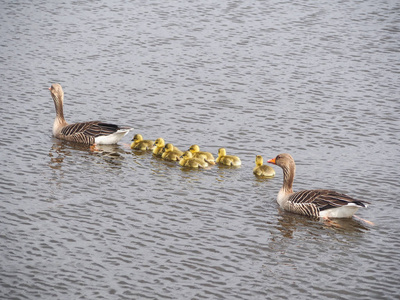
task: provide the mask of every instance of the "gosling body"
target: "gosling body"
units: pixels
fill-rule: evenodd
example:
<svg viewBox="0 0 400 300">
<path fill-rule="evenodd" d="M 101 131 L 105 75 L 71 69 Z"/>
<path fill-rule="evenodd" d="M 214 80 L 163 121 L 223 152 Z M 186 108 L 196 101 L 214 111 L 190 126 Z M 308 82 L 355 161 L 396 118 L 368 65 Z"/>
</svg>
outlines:
<svg viewBox="0 0 400 300">
<path fill-rule="evenodd" d="M 253 174 L 257 176 L 258 177 L 262 177 L 271 178 L 275 176 L 275 171 L 272 167 L 263 164 L 263 158 L 261 155 L 257 155 L 255 161 L 256 165 L 253 169 Z"/>
<path fill-rule="evenodd" d="M 215 163 L 215 159 L 211 152 L 201 151 L 199 146 L 195 144 L 190 147 L 189 150 L 192 154 L 194 158 L 197 158 L 205 160 L 208 164 L 214 165 Z"/>
<path fill-rule="evenodd" d="M 226 152 L 225 148 L 220 148 L 218 152 L 218 158 L 217 156 L 216 162 L 223 165 L 232 166 L 239 166 L 241 165 L 241 161 L 239 157 L 232 155 L 227 155 Z"/>
<path fill-rule="evenodd" d="M 167 143 L 164 148 L 164 152 L 162 153 L 162 157 L 164 160 L 175 161 L 179 161 L 181 156 L 182 156 L 183 152 L 173 146 L 173 144 L 169 143 Z"/>
<path fill-rule="evenodd" d="M 208 167 L 208 164 L 204 159 L 198 158 L 193 157 L 193 154 L 189 151 L 185 151 L 181 157 L 179 163 L 180 165 L 184 167 L 197 168 L 204 168 Z"/>
<path fill-rule="evenodd" d="M 155 147 L 154 145 L 154 141 L 150 140 L 144 140 L 141 134 L 136 134 L 133 138 L 131 143 L 130 148 L 134 150 L 141 150 L 143 151 L 147 150 L 151 150 Z"/>
</svg>

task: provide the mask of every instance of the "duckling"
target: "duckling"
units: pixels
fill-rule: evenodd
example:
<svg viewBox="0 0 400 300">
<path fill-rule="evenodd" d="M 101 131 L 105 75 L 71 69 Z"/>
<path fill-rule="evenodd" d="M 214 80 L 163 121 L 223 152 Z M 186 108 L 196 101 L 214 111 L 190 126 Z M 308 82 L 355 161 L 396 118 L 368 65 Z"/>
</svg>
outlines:
<svg viewBox="0 0 400 300">
<path fill-rule="evenodd" d="M 271 167 L 267 165 L 263 165 L 263 158 L 261 155 L 257 155 L 255 161 L 256 165 L 253 170 L 254 175 L 262 177 L 269 177 L 271 178 L 275 176 L 275 170 Z"/>
<path fill-rule="evenodd" d="M 195 144 L 190 147 L 189 150 L 193 155 L 194 158 L 198 158 L 203 159 L 208 163 L 212 165 L 215 165 L 215 159 L 211 153 L 210 152 L 200 151 L 200 150 L 199 146 Z"/>
<path fill-rule="evenodd" d="M 220 148 L 218 151 L 218 156 L 216 160 L 216 162 L 224 165 L 233 166 L 239 166 L 241 165 L 241 161 L 239 157 L 231 155 L 226 155 L 226 151 L 224 148 Z"/>
<path fill-rule="evenodd" d="M 157 138 L 154 143 L 153 154 L 153 155 L 161 157 L 164 151 L 165 143 L 164 139 L 162 138 Z M 174 150 L 176 150 L 180 151 L 177 147 L 173 146 L 174 148 Z"/>
<path fill-rule="evenodd" d="M 162 158 L 166 160 L 177 161 L 179 161 L 181 156 L 182 156 L 183 152 L 176 148 L 170 143 L 167 143 L 164 148 L 164 153 L 162 153 Z"/>
<path fill-rule="evenodd" d="M 154 147 L 154 141 L 148 140 L 144 140 L 141 134 L 137 134 L 133 137 L 132 141 L 134 141 L 131 143 L 130 148 L 136 150 L 152 150 Z"/>
<path fill-rule="evenodd" d="M 154 143 L 153 146 L 154 146 L 153 151 L 153 155 L 161 157 L 163 153 L 163 150 L 165 146 L 165 142 L 163 138 L 157 138 Z"/>
<path fill-rule="evenodd" d="M 193 157 L 193 154 L 189 151 L 185 151 L 181 157 L 179 164 L 184 167 L 199 168 L 204 168 L 208 167 L 208 163 L 203 159 L 201 158 L 197 158 Z"/>
</svg>

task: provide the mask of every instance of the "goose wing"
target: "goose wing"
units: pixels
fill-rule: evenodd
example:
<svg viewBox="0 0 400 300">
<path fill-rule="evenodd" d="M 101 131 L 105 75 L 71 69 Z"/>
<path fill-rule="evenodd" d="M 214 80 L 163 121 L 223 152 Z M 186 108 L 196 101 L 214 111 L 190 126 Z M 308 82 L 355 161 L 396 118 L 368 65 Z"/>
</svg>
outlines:
<svg viewBox="0 0 400 300">
<path fill-rule="evenodd" d="M 349 205 L 354 205 L 362 207 L 366 207 L 367 206 L 365 201 L 357 200 L 347 195 L 333 191 L 329 190 L 306 190 L 291 194 L 288 200 L 290 203 L 299 205 L 303 204 L 306 206 L 312 205 L 313 206 L 321 211 L 328 209 Z"/>
<path fill-rule="evenodd" d="M 82 143 L 93 144 L 96 137 L 102 136 L 106 136 L 114 133 L 121 129 L 118 125 L 111 124 L 107 123 L 103 123 L 99 121 L 92 121 L 90 122 L 84 122 L 71 124 L 66 126 L 61 130 L 61 134 L 68 140 Z"/>
</svg>

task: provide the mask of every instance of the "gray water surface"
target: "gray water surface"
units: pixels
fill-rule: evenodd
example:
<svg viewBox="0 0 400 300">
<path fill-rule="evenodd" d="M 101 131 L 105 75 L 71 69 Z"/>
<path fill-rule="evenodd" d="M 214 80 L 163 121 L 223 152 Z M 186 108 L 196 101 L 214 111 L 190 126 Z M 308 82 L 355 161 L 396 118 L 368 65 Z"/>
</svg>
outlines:
<svg viewBox="0 0 400 300">
<path fill-rule="evenodd" d="M 2 299 L 394 299 L 400 294 L 399 179 L 400 153 L 400 22 L 398 1 L 101 1 L 39 1 L 29 2 L 1 2 L 0 7 L 0 118 L 0 193 L 0 293 Z M 275 179 L 258 179 L 252 173 L 256 154 L 262 155 L 265 161 L 283 152 L 290 152 L 298 165 L 293 189 L 330 188 L 369 202 L 370 206 L 356 215 L 374 223 L 374 227 L 358 219 L 340 220 L 332 224 L 280 211 L 275 199 L 282 183 L 282 171 L 277 166 Z M 65 115 L 68 122 L 99 120 L 132 126 L 136 129 L 116 146 L 102 146 L 98 152 L 92 152 L 86 147 L 59 141 L 51 136 L 55 108 L 47 87 L 56 82 L 63 86 L 65 94 Z M 146 140 L 161 137 L 184 150 L 196 143 L 216 156 L 219 146 L 242 158 L 241 168 L 215 166 L 207 170 L 186 170 L 177 165 L 128 148 L 134 133 L 141 133 Z"/>
</svg>

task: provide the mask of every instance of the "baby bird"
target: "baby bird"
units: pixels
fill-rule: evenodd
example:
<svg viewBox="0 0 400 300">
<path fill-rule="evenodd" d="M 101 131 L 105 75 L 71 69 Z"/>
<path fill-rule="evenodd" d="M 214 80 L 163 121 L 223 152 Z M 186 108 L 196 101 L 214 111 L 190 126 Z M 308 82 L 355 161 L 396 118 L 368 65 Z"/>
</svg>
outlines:
<svg viewBox="0 0 400 300">
<path fill-rule="evenodd" d="M 164 153 L 162 153 L 162 158 L 166 160 L 175 161 L 179 161 L 181 156 L 182 156 L 183 152 L 176 148 L 170 143 L 167 143 L 164 148 Z"/>
<path fill-rule="evenodd" d="M 152 150 L 154 147 L 154 141 L 148 140 L 144 140 L 141 134 L 137 134 L 133 137 L 132 141 L 134 141 L 131 143 L 130 148 L 136 150 Z"/>
<path fill-rule="evenodd" d="M 199 168 L 204 168 L 208 167 L 208 163 L 203 159 L 199 158 L 194 158 L 192 153 L 189 151 L 185 151 L 181 157 L 179 164 L 184 167 Z"/>
<path fill-rule="evenodd" d="M 153 151 L 153 155 L 161 157 L 163 153 L 163 150 L 165 146 L 165 142 L 163 138 L 157 138 L 154 143 L 153 146 L 154 146 Z"/>
<path fill-rule="evenodd" d="M 210 152 L 200 151 L 200 150 L 199 146 L 195 144 L 190 147 L 189 150 L 193 155 L 194 158 L 197 158 L 204 159 L 208 164 L 215 165 L 215 159 L 211 153 Z"/>
<path fill-rule="evenodd" d="M 253 170 L 254 175 L 261 177 L 269 177 L 271 178 L 275 176 L 275 170 L 271 167 L 267 165 L 263 165 L 263 158 L 261 155 L 257 155 L 255 161 L 256 165 Z"/>
<path fill-rule="evenodd" d="M 218 151 L 218 156 L 216 160 L 217 163 L 230 166 L 239 166 L 241 165 L 241 161 L 239 157 L 231 155 L 226 155 L 226 151 L 224 148 L 220 148 Z"/>
</svg>

